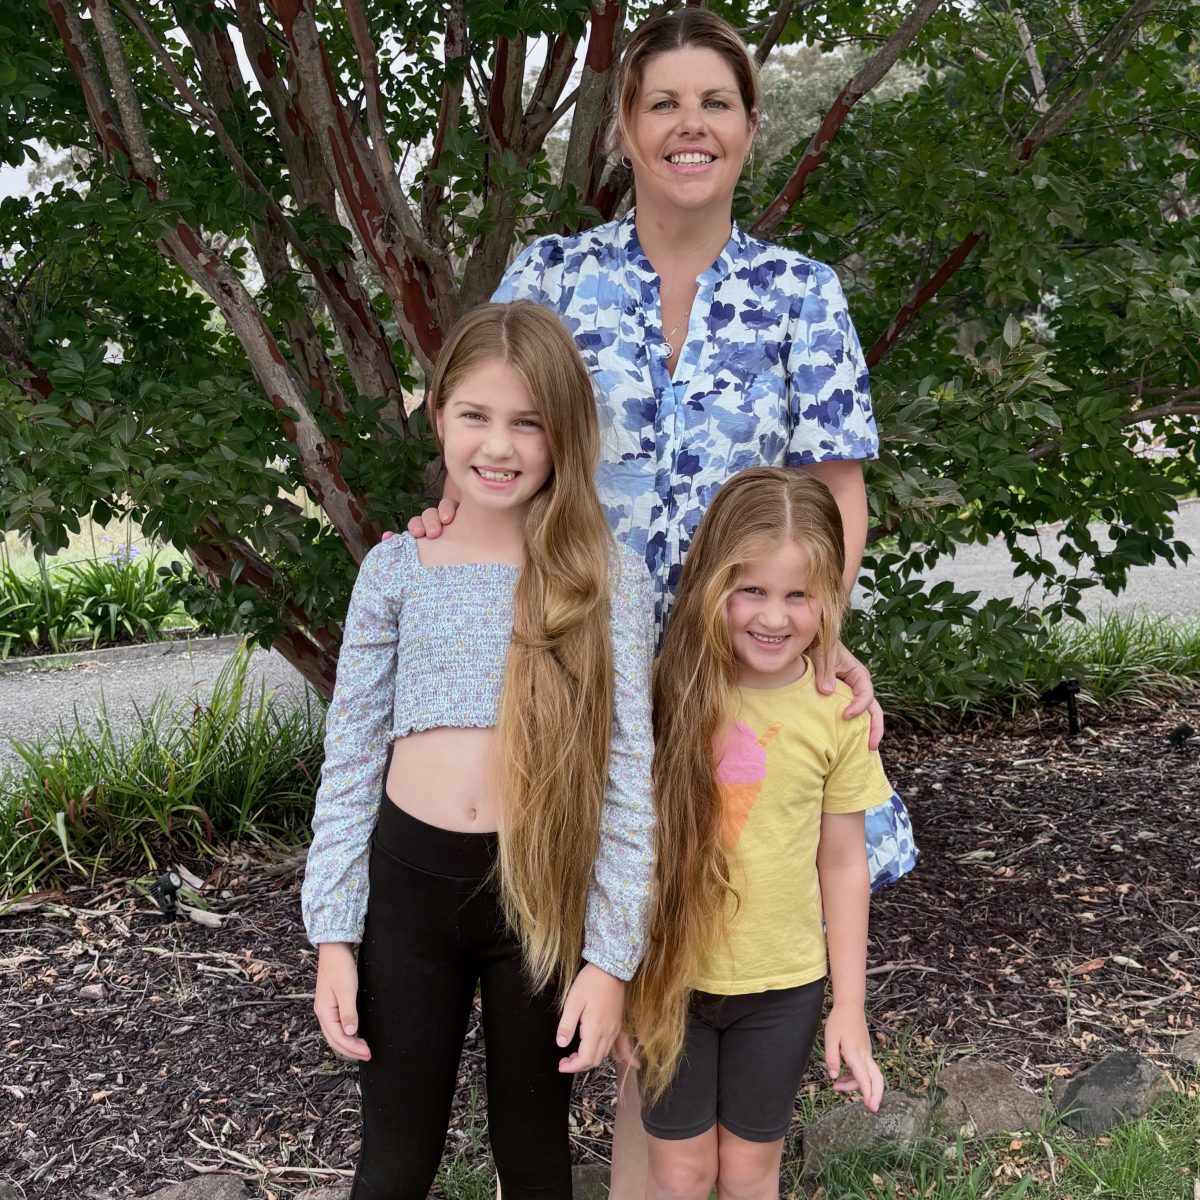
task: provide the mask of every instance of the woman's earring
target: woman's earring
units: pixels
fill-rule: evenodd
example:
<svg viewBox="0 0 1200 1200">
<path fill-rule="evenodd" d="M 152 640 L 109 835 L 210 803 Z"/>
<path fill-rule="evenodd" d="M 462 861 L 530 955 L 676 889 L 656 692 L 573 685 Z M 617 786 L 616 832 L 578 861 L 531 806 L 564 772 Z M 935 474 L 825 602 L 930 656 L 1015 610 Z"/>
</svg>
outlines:
<svg viewBox="0 0 1200 1200">
<path fill-rule="evenodd" d="M 631 169 L 632 165 L 631 159 L 627 155 L 622 155 L 619 161 L 621 166 L 626 169 Z"/>
</svg>

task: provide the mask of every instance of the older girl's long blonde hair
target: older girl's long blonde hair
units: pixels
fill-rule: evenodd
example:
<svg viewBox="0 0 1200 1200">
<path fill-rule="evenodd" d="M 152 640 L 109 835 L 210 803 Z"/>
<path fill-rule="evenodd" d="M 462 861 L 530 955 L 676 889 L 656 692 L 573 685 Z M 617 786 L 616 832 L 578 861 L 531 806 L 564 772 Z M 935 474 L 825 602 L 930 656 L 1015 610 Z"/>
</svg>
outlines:
<svg viewBox="0 0 1200 1200">
<path fill-rule="evenodd" d="M 598 419 L 590 376 L 569 333 L 551 312 L 527 300 L 476 307 L 455 326 L 436 364 L 429 391 L 430 411 L 440 411 L 465 375 L 487 362 L 501 360 L 520 376 L 544 425 L 553 465 L 549 480 L 534 499 L 526 522 L 524 556 L 515 590 L 513 634 L 504 674 L 497 726 L 500 887 L 506 915 L 521 938 L 532 981 L 540 988 L 553 980 L 564 994 L 580 965 L 588 887 L 597 850 L 611 733 L 613 694 L 608 577 L 613 539 L 593 485 L 599 459 Z"/>
<path fill-rule="evenodd" d="M 803 548 L 809 567 L 808 592 L 822 606 L 814 647 L 829 650 L 837 643 L 845 605 L 843 528 L 838 508 L 825 485 L 797 471 L 764 467 L 741 472 L 723 485 L 709 507 L 690 545 L 654 678 L 655 749 L 653 771 L 657 824 L 654 898 L 651 905 L 646 953 L 630 990 L 626 1006 L 642 1060 L 641 1088 L 650 1101 L 660 1095 L 672 1078 L 682 1047 L 689 996 L 705 957 L 723 931 L 730 908 L 736 904 L 722 834 L 722 805 L 713 750 L 731 719 L 738 667 L 728 630 L 727 607 L 743 565 L 790 541 Z"/>
</svg>

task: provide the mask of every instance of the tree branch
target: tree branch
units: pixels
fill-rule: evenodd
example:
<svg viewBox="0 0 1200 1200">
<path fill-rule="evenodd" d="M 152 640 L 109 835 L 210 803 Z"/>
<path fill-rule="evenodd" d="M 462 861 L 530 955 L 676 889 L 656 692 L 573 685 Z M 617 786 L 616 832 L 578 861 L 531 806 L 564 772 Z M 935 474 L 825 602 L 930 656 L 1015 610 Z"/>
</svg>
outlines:
<svg viewBox="0 0 1200 1200">
<path fill-rule="evenodd" d="M 808 177 L 822 163 L 828 146 L 844 123 L 852 107 L 878 84 L 891 69 L 901 54 L 913 41 L 944 0 L 917 0 L 897 29 L 864 66 L 847 83 L 836 98 L 802 156 L 792 176 L 750 230 L 753 236 L 764 237 L 779 225 L 802 196 Z"/>
<path fill-rule="evenodd" d="M 756 63 L 760 68 L 764 66 L 771 52 L 785 28 L 793 13 L 795 5 L 795 0 L 783 0 L 763 36 L 754 55 Z M 808 7 L 807 3 L 802 7 Z"/>
<path fill-rule="evenodd" d="M 1046 82 L 1028 23 L 1018 8 L 1014 7 L 1010 10 L 1022 45 L 1023 53 L 1030 70 L 1034 108 L 1040 113 L 1045 113 L 1048 109 Z"/>
<path fill-rule="evenodd" d="M 444 189 L 434 181 L 433 174 L 440 169 L 447 137 L 458 127 L 462 104 L 464 80 L 466 72 L 467 43 L 463 0 L 450 0 L 447 16 L 443 47 L 444 76 L 437 124 L 433 141 L 433 147 L 422 186 L 421 209 L 425 228 L 436 236 L 444 246 L 447 236 L 439 210 L 444 197 Z"/>
<path fill-rule="evenodd" d="M 186 549 L 194 567 L 215 589 L 222 579 L 231 578 L 235 564 L 241 564 L 237 582 L 251 587 L 265 599 L 276 605 L 284 631 L 271 645 L 326 699 L 331 698 L 336 673 L 337 653 L 342 634 L 334 627 L 316 626 L 301 607 L 281 596 L 286 594 L 277 571 L 244 540 L 230 537 L 214 518 L 207 518 L 200 523 L 200 540 Z"/>
<path fill-rule="evenodd" d="M 151 148 L 119 35 L 116 30 L 107 0 L 87 0 L 105 63 L 124 134 L 126 150 L 135 172 L 150 191 L 152 199 L 166 198 L 159 179 L 158 167 Z"/>
<path fill-rule="evenodd" d="M 385 126 L 377 53 L 359 0 L 344 0 L 349 25 L 363 76 L 368 127 L 379 174 L 392 209 L 397 212 L 408 209 L 409 203 L 401 188 L 395 165 L 391 153 Z"/>
<path fill-rule="evenodd" d="M 1155 6 L 1158 0 L 1135 0 L 1134 4 L 1118 19 L 1097 47 L 1099 61 L 1084 85 L 1061 97 L 1041 116 L 1021 143 L 1012 148 L 1016 161 L 1011 174 L 1018 175 L 1036 152 L 1065 128 L 1071 117 L 1085 102 L 1106 75 Z M 930 279 L 917 289 L 866 353 L 867 366 L 872 369 L 889 353 L 926 303 L 934 297 L 959 268 L 984 235 L 984 226 L 981 220 L 972 231 L 964 237 Z"/>
<path fill-rule="evenodd" d="M 378 177 L 378 168 L 340 100 L 308 0 L 272 0 L 300 80 L 299 103 L 316 137 L 341 199 L 391 301 L 394 315 L 403 335 L 425 369 L 429 370 L 458 309 L 455 285 L 446 256 L 426 242 L 407 203 L 399 210 L 383 202 L 387 192 Z"/>
<path fill-rule="evenodd" d="M 608 92 L 616 59 L 616 38 L 623 18 L 618 0 L 591 0 L 588 41 L 561 180 L 562 187 L 574 187 L 578 196 L 590 203 L 592 195 L 598 186 L 604 158 L 600 150 L 609 104 Z"/>
<path fill-rule="evenodd" d="M 1161 405 L 1143 409 L 1132 409 L 1125 412 L 1118 422 L 1118 426 L 1124 428 L 1150 421 L 1175 416 L 1193 415 L 1200 413 L 1200 402 L 1186 401 L 1182 397 L 1200 394 L 1200 389 L 1191 389 L 1179 393 L 1177 399 Z M 1056 439 L 1051 439 L 1031 447 L 1027 453 L 1029 458 L 1036 461 L 1061 451 L 1061 443 Z"/>
<path fill-rule="evenodd" d="M 272 116 L 297 202 L 303 208 L 314 208 L 330 226 L 340 225 L 334 185 L 305 114 L 294 104 L 282 80 L 267 36 L 258 0 L 234 0 L 246 52 Z M 386 334 L 367 293 L 350 264 L 338 260 L 324 267 L 313 277 L 326 302 L 355 386 L 361 395 L 388 399 L 383 415 L 407 429 L 402 390 Z M 345 248 L 352 254 L 352 240 L 347 230 Z"/>
</svg>

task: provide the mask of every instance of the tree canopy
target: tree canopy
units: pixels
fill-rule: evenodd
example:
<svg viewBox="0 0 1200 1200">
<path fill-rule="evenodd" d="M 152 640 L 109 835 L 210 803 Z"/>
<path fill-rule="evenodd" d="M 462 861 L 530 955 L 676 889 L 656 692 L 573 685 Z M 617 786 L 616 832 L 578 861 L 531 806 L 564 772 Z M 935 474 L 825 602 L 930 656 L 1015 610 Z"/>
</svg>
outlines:
<svg viewBox="0 0 1200 1200">
<path fill-rule="evenodd" d="M 131 512 L 151 535 L 184 547 L 206 580 L 320 689 L 329 693 L 353 567 L 379 535 L 423 504 L 433 450 L 423 416 L 405 409 L 457 314 L 491 295 L 516 245 L 611 218 L 629 202 L 630 173 L 603 151 L 615 55 L 638 22 L 674 6 L 595 0 L 21 0 L 0 14 L 0 157 L 10 164 L 70 152 L 71 176 L 0 204 L 0 521 L 53 551 L 82 518 Z M 1058 587 L 1050 617 L 1075 612 L 1082 587 L 1120 587 L 1130 565 L 1188 553 L 1170 534 L 1177 496 L 1195 488 L 1200 379 L 1200 118 L 1197 7 L 1182 0 L 915 0 L 904 8 L 871 0 L 714 1 L 769 66 L 773 54 L 838 84 L 818 99 L 782 105 L 734 202 L 740 224 L 837 267 L 871 367 L 884 453 L 868 472 L 876 544 L 864 567 L 881 635 L 919 655 L 970 630 L 981 646 L 1020 627 L 1017 613 L 942 589 L 926 596 L 913 573 L 963 542 L 1005 537 L 1019 571 Z M 1020 533 L 1056 521 L 1070 576 L 1018 546 Z M 1103 550 L 1087 526 L 1107 521 L 1116 545 Z"/>
</svg>

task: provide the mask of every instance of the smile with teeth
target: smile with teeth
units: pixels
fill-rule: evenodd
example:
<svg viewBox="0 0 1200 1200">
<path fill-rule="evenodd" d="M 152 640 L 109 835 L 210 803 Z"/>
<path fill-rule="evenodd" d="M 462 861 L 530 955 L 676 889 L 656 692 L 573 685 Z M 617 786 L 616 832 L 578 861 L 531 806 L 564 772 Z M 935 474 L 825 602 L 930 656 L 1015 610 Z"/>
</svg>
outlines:
<svg viewBox="0 0 1200 1200">
<path fill-rule="evenodd" d="M 748 631 L 750 636 L 757 642 L 766 646 L 775 646 L 783 644 L 787 639 L 786 635 L 776 635 L 774 636 Z"/>
<path fill-rule="evenodd" d="M 668 161 L 674 165 L 691 165 L 706 164 L 715 161 L 715 156 L 704 152 L 679 153 L 668 156 Z"/>
<path fill-rule="evenodd" d="M 493 482 L 508 482 L 515 478 L 518 472 L 514 471 L 503 471 L 491 470 L 477 466 L 475 470 L 483 479 Z"/>
</svg>

